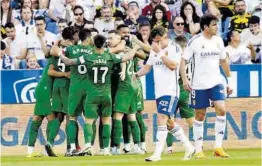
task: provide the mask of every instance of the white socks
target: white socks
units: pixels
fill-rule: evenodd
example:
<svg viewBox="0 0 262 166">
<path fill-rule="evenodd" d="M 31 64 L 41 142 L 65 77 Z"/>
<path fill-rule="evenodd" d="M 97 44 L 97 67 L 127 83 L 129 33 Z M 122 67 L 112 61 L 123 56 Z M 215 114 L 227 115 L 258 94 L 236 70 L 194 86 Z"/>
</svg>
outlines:
<svg viewBox="0 0 262 166">
<path fill-rule="evenodd" d="M 163 150 L 166 140 L 168 132 L 167 127 L 168 126 L 164 125 L 162 126 L 158 126 L 157 135 L 156 134 L 157 140 L 155 150 L 153 155 L 159 157 L 161 157 L 161 154 Z"/>
<path fill-rule="evenodd" d="M 171 131 L 170 129 L 171 134 L 175 137 L 180 141 L 182 142 L 186 150 L 191 149 L 193 148 L 188 138 L 185 134 L 182 128 L 176 123 L 175 125 L 175 129 L 174 127 Z"/>
<path fill-rule="evenodd" d="M 76 146 L 75 143 L 71 143 L 70 146 L 71 151 L 72 150 L 76 150 Z"/>
<path fill-rule="evenodd" d="M 226 116 L 218 116 L 216 117 L 215 128 L 215 144 L 215 148 L 221 148 L 222 146 L 222 142 L 224 137 L 226 125 Z M 199 121 L 195 120 L 193 126 L 193 132 L 195 144 L 196 153 L 200 152 L 202 151 L 203 141 L 203 133 L 204 129 L 203 125 L 204 121 Z"/>
<path fill-rule="evenodd" d="M 34 150 L 34 147 L 28 146 L 27 151 L 28 154 L 32 154 Z"/>
<path fill-rule="evenodd" d="M 203 125 L 204 121 L 200 121 L 194 120 L 193 129 L 193 137 L 195 142 L 195 146 L 196 152 L 197 153 L 202 151 L 203 141 L 203 133 L 204 129 Z"/>
<path fill-rule="evenodd" d="M 226 116 L 218 116 L 216 117 L 215 128 L 215 148 L 221 148 L 222 146 L 222 142 L 224 137 L 226 125 Z"/>
<path fill-rule="evenodd" d="M 124 145 L 124 149 L 127 151 L 131 151 L 130 143 L 125 143 Z"/>
</svg>

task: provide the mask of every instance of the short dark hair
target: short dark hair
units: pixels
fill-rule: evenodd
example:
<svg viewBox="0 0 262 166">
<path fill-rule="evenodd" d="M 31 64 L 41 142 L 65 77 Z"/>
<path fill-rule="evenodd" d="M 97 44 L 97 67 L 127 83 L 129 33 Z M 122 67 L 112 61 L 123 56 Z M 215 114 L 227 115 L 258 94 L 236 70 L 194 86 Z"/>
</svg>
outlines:
<svg viewBox="0 0 262 166">
<path fill-rule="evenodd" d="M 130 4 L 136 4 L 136 5 L 139 9 L 139 5 L 136 1 L 132 1 L 128 3 L 128 8 Z"/>
<path fill-rule="evenodd" d="M 116 21 L 122 21 L 124 20 L 120 17 L 116 17 L 115 20 Z"/>
<path fill-rule="evenodd" d="M 139 25 L 139 29 L 145 26 L 149 26 L 151 29 L 151 26 L 149 22 L 147 21 L 145 21 L 140 24 Z"/>
<path fill-rule="evenodd" d="M 46 23 L 45 18 L 42 16 L 37 16 L 35 19 L 35 21 L 40 21 L 41 20 L 45 23 Z"/>
<path fill-rule="evenodd" d="M 94 44 L 97 48 L 101 48 L 105 46 L 106 38 L 105 36 L 99 34 L 95 36 L 94 39 Z"/>
<path fill-rule="evenodd" d="M 74 13 L 76 9 L 81 9 L 84 15 L 84 10 L 82 6 L 78 5 L 76 5 L 73 10 Z"/>
<path fill-rule="evenodd" d="M 202 16 L 200 20 L 200 24 L 201 30 L 204 30 L 204 26 L 209 26 L 212 21 L 218 21 L 218 18 L 215 16 L 211 14 L 206 14 Z"/>
<path fill-rule="evenodd" d="M 243 2 L 246 3 L 245 0 L 236 0 L 235 3 L 239 2 Z"/>
<path fill-rule="evenodd" d="M 22 14 L 23 9 L 25 9 L 29 8 L 33 16 L 33 9 L 31 7 L 27 6 L 22 6 L 22 8 L 20 10 L 20 14 Z"/>
<path fill-rule="evenodd" d="M 68 22 L 64 19 L 59 19 L 58 24 L 61 23 L 66 23 Z"/>
<path fill-rule="evenodd" d="M 6 43 L 2 41 L 1 42 L 1 49 L 2 51 L 6 49 Z"/>
<path fill-rule="evenodd" d="M 239 32 L 236 30 L 232 30 L 228 32 L 227 37 L 227 41 L 228 43 L 231 42 L 231 37 L 232 37 L 234 32 Z"/>
<path fill-rule="evenodd" d="M 91 37 L 91 31 L 88 29 L 82 29 L 79 33 L 79 39 L 82 41 L 86 40 L 87 38 Z"/>
<path fill-rule="evenodd" d="M 182 47 L 182 45 L 183 43 L 185 47 L 188 41 L 187 38 L 183 35 L 177 35 L 179 36 L 175 37 L 175 42 Z"/>
<path fill-rule="evenodd" d="M 257 16 L 254 15 L 249 18 L 248 22 L 249 26 L 251 24 L 259 24 L 260 22 L 260 18 Z"/>
<path fill-rule="evenodd" d="M 107 33 L 109 34 L 113 33 L 117 34 L 117 31 L 115 30 L 111 30 Z"/>
<path fill-rule="evenodd" d="M 8 22 L 5 24 L 5 28 L 11 28 L 9 29 L 14 28 L 15 28 L 14 24 L 12 22 Z"/>
<path fill-rule="evenodd" d="M 118 31 L 123 28 L 129 28 L 128 25 L 124 24 L 122 24 L 117 27 L 117 31 Z"/>
<path fill-rule="evenodd" d="M 90 32 L 95 32 L 99 33 L 99 32 L 96 28 L 92 28 L 88 30 L 92 31 Z"/>
<path fill-rule="evenodd" d="M 155 28 L 151 31 L 151 35 L 150 35 L 153 40 L 156 36 L 161 36 L 161 37 L 168 32 L 166 30 L 163 26 L 159 26 Z"/>
<path fill-rule="evenodd" d="M 72 27 L 68 27 L 64 28 L 61 34 L 63 38 L 63 39 L 68 40 L 73 40 L 74 30 L 75 29 L 71 26 Z"/>
</svg>

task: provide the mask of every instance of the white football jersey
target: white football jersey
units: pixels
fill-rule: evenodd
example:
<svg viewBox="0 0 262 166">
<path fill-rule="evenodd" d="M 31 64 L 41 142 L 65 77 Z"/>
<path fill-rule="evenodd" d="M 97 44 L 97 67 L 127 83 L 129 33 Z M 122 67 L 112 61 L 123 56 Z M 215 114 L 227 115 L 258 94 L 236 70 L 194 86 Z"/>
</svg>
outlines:
<svg viewBox="0 0 262 166">
<path fill-rule="evenodd" d="M 169 42 L 168 47 L 164 48 L 161 52 L 157 54 L 153 51 L 151 49 L 149 57 L 147 64 L 153 66 L 154 74 L 155 93 L 155 97 L 158 98 L 162 96 L 168 95 L 171 96 L 175 96 L 179 97 L 179 86 L 178 82 L 179 74 L 179 66 L 181 58 L 182 52 L 182 50 L 180 46 L 173 42 Z M 159 55 L 161 55 L 162 54 L 167 54 L 167 55 L 170 60 L 175 60 L 178 65 L 176 70 L 170 70 L 162 61 Z"/>
<path fill-rule="evenodd" d="M 205 38 L 202 34 L 201 34 L 195 36 L 189 41 L 187 46 L 182 57 L 183 59 L 188 60 L 192 57 L 192 64 L 193 66 L 191 82 L 193 90 L 194 89 L 208 89 L 222 83 L 222 80 L 220 75 L 219 62 L 220 59 L 225 59 L 226 55 L 224 45 L 222 38 L 218 36 L 214 36 L 210 39 Z"/>
<path fill-rule="evenodd" d="M 241 44 L 236 48 L 235 48 L 230 45 L 228 45 L 225 49 L 225 51 L 229 57 L 230 63 L 231 64 L 252 64 L 251 61 L 251 51 L 247 48 L 248 47 L 242 44 Z"/>
</svg>

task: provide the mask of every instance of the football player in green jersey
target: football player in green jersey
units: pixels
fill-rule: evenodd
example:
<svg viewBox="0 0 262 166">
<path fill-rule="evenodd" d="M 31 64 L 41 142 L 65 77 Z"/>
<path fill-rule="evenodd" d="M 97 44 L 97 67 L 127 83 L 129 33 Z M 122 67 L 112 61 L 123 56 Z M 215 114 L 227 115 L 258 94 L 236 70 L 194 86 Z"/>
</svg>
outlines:
<svg viewBox="0 0 262 166">
<path fill-rule="evenodd" d="M 68 152 L 67 151 L 66 156 L 71 156 L 78 155 L 78 151 L 76 149 L 76 137 L 78 129 L 77 116 L 81 115 L 83 110 L 84 110 L 84 104 L 86 99 L 88 88 L 90 91 L 88 84 L 86 77 L 87 77 L 87 69 L 85 65 L 80 64 L 78 65 L 74 65 L 70 66 L 70 77 L 69 98 L 68 109 L 69 121 L 66 127 L 67 134 L 70 144 L 70 148 Z M 81 41 L 81 44 L 68 47 L 66 49 L 62 50 L 61 48 L 57 47 L 53 47 L 52 50 L 52 55 L 58 55 L 59 52 L 64 52 L 65 55 L 70 58 L 78 58 L 85 54 L 87 54 L 93 50 L 92 46 L 91 45 L 91 31 L 87 29 L 83 29 L 79 34 L 79 37 Z M 89 139 L 87 134 L 88 132 L 86 126 L 86 125 L 83 126 L 85 142 Z"/>
<path fill-rule="evenodd" d="M 193 134 L 193 126 L 194 118 L 195 114 L 194 109 L 190 108 L 189 103 L 189 98 L 190 92 L 185 90 L 183 86 L 183 82 L 181 78 L 181 76 L 179 80 L 180 93 L 177 109 L 179 109 L 180 116 L 185 119 L 187 123 L 190 130 L 189 134 Z M 167 146 L 167 153 L 171 154 L 173 153 L 173 149 L 172 147 L 174 138 L 172 134 L 169 132 L 166 140 Z M 187 42 L 187 39 L 183 36 L 179 36 L 175 38 L 175 42 L 181 46 L 181 47 L 183 51 L 186 46 Z M 192 78 L 191 77 L 191 63 L 188 63 L 187 66 L 187 70 L 186 68 L 188 79 Z M 171 119 L 168 123 L 168 127 L 175 125 Z M 176 113 L 175 116 L 177 116 Z M 192 137 L 192 136 L 193 135 L 189 136 Z"/>
<path fill-rule="evenodd" d="M 44 39 L 42 35 L 38 33 L 37 35 L 41 42 L 41 44 L 47 59 L 48 59 L 48 62 L 44 70 L 41 78 L 36 87 L 35 92 L 36 101 L 34 110 L 34 114 L 31 126 L 30 125 L 29 138 L 27 156 L 28 157 L 38 157 L 42 155 L 38 154 L 40 153 L 34 152 L 34 147 L 38 134 L 38 130 L 41 125 L 44 118 L 45 116 L 48 120 L 46 133 L 47 137 L 48 137 L 52 124 L 54 120 L 55 116 L 52 112 L 51 106 L 52 90 L 53 82 L 53 78 L 47 74 L 50 66 L 50 60 L 54 57 L 50 57 L 49 54 L 50 48 L 47 47 L 45 43 Z M 46 25 L 44 18 L 40 18 L 36 20 L 36 25 L 39 25 L 40 28 L 44 28 Z"/>
<path fill-rule="evenodd" d="M 51 61 L 50 67 L 48 71 L 48 74 L 54 78 L 53 88 L 52 93 L 52 110 L 56 116 L 56 118 L 53 123 L 52 127 L 50 131 L 49 137 L 45 146 L 46 151 L 49 156 L 55 156 L 57 155 L 53 152 L 52 147 L 54 143 L 55 137 L 57 136 L 61 123 L 64 121 L 65 115 L 69 114 L 68 113 L 68 106 L 69 86 L 70 82 L 69 78 L 70 76 L 69 67 L 64 64 L 59 58 L 55 57 L 54 57 L 52 63 Z M 66 27 L 62 32 L 63 41 L 64 43 L 63 44 L 59 43 L 59 46 L 63 48 L 68 47 L 66 46 L 74 45 L 76 42 L 73 37 L 75 32 L 73 28 L 74 27 Z M 67 144 L 69 144 L 68 142 L 67 140 Z"/>
<path fill-rule="evenodd" d="M 91 139 L 93 134 L 92 125 L 94 120 L 99 116 L 101 117 L 103 126 L 103 143 L 105 156 L 109 154 L 109 144 L 111 128 L 110 124 L 111 122 L 112 107 L 111 90 L 111 76 L 113 65 L 114 64 L 127 61 L 133 58 L 138 48 L 136 46 L 133 50 L 129 51 L 127 55 L 122 57 L 118 55 L 111 54 L 106 50 L 104 46 L 106 41 L 105 37 L 101 35 L 96 35 L 94 38 L 94 43 L 95 47 L 93 53 L 86 55 L 84 55 L 79 58 L 70 59 L 66 57 L 60 53 L 59 56 L 64 62 L 65 64 L 72 65 L 84 64 L 87 69 L 87 77 L 88 85 L 92 90 L 87 91 L 87 97 L 85 105 L 85 109 L 86 125 L 89 133 L 88 136 L 89 136 L 87 141 L 85 141 L 85 145 L 80 154 L 90 153 L 91 149 Z M 100 108 L 98 112 L 98 107 L 102 107 Z"/>
</svg>

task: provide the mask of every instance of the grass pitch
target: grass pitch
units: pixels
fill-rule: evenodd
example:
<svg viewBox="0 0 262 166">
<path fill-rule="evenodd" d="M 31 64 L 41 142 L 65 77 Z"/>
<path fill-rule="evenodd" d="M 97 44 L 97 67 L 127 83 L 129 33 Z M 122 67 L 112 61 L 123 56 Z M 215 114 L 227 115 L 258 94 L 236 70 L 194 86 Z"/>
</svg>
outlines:
<svg viewBox="0 0 262 166">
<path fill-rule="evenodd" d="M 91 165 L 89 166 L 101 165 L 105 166 L 112 165 L 135 165 L 133 166 L 142 165 L 203 165 L 207 166 L 216 165 L 239 165 L 237 166 L 244 165 L 261 165 L 261 149 L 243 149 L 239 150 L 226 150 L 232 157 L 225 159 L 214 157 L 212 151 L 204 152 L 208 158 L 204 160 L 199 160 L 193 159 L 189 161 L 181 161 L 182 156 L 183 158 L 184 153 L 180 152 L 172 155 L 166 155 L 166 154 L 162 156 L 162 160 L 157 162 L 152 162 L 148 163 L 143 160 L 151 154 L 141 155 L 132 155 L 110 156 L 97 156 L 89 157 L 91 156 L 81 157 L 60 157 L 52 158 L 48 157 L 34 158 L 27 158 L 23 156 L 1 156 L 2 161 L 1 162 L 2 166 L 84 166 Z"/>
</svg>

